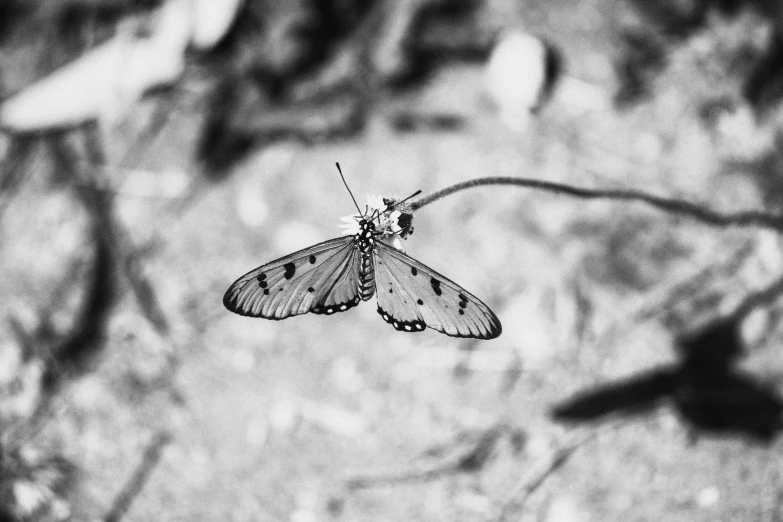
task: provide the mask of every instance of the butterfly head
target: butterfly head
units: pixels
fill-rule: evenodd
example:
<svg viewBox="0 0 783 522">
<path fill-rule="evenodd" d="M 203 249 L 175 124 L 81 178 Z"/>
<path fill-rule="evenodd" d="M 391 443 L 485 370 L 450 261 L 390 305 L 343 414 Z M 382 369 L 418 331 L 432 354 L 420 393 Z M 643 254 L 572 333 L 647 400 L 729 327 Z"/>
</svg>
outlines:
<svg viewBox="0 0 783 522">
<path fill-rule="evenodd" d="M 356 235 L 356 239 L 358 247 L 364 253 L 370 252 L 374 247 L 376 232 L 376 228 L 374 224 L 371 220 L 363 219 L 359 219 L 359 231 Z"/>
</svg>

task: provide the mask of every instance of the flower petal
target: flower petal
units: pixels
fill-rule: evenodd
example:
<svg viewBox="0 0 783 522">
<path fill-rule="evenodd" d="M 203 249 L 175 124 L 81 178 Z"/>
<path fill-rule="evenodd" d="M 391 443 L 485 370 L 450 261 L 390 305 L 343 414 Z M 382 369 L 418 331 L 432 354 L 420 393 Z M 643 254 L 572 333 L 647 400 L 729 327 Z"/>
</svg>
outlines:
<svg viewBox="0 0 783 522">
<path fill-rule="evenodd" d="M 381 196 L 372 195 L 368 194 L 367 196 L 368 206 L 370 209 L 370 211 L 377 210 L 380 212 L 386 211 L 386 206 L 383 201 L 383 197 Z"/>
</svg>

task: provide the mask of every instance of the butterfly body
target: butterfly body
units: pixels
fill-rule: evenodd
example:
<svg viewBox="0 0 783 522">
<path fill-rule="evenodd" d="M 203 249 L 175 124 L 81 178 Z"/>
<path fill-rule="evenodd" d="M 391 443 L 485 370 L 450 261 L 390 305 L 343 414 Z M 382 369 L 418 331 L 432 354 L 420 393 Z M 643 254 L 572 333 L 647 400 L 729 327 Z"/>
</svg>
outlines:
<svg viewBox="0 0 783 522">
<path fill-rule="evenodd" d="M 386 243 L 384 239 L 401 236 L 399 222 L 404 222 L 406 234 L 412 231 L 410 218 L 403 215 L 391 220 L 393 205 L 386 202 L 382 207 L 353 217 L 356 232 L 317 244 L 261 266 L 238 279 L 227 291 L 223 301 L 227 309 L 241 315 L 279 320 L 309 312 L 328 315 L 348 310 L 378 293 L 378 314 L 399 331 L 416 332 L 431 328 L 451 336 L 490 339 L 500 335 L 502 328 L 496 315 L 480 300 L 449 279 Z"/>
<path fill-rule="evenodd" d="M 354 238 L 355 248 L 358 248 L 361 257 L 360 276 L 359 274 L 360 286 L 360 293 L 362 300 L 368 300 L 375 294 L 375 281 L 373 257 L 375 249 L 375 225 L 371 222 L 361 220 L 359 223 L 360 231 Z"/>
</svg>

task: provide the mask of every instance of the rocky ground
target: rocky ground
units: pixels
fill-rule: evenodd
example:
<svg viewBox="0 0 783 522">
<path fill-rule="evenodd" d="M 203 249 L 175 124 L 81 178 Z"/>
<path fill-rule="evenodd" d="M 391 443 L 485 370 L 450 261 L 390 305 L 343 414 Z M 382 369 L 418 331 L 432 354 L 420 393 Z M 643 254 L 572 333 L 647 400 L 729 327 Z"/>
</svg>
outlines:
<svg viewBox="0 0 783 522">
<path fill-rule="evenodd" d="M 418 210 L 406 252 L 456 281 L 491 306 L 503 324 L 503 335 L 492 341 L 454 339 L 430 330 L 416 334 L 397 332 L 380 318 L 372 301 L 343 314 L 298 317 L 276 322 L 231 315 L 222 305 L 222 294 L 237 277 L 260 264 L 339 234 L 339 220 L 354 208 L 333 164 L 338 160 L 360 205 L 368 194 L 406 196 L 421 188 L 424 195 L 461 181 L 484 176 L 527 177 L 588 188 L 635 190 L 698 204 L 721 213 L 779 207 L 775 101 L 748 100 L 742 81 L 754 73 L 746 63 L 761 63 L 774 27 L 764 13 L 708 11 L 703 19 L 674 35 L 633 4 L 590 2 L 487 2 L 479 18 L 486 34 L 509 24 L 544 37 L 560 51 L 565 68 L 550 101 L 523 125 L 510 125 L 485 91 L 486 59 L 443 59 L 421 80 L 375 95 L 358 131 L 305 139 L 288 129 L 280 139 L 255 141 L 220 170 L 206 173 L 202 131 L 216 112 L 204 94 L 211 65 L 184 77 L 170 100 L 151 94 L 121 123 L 83 142 L 85 130 L 34 144 L 24 179 L 4 202 L 0 232 L 0 313 L 10 324 L 2 338 L 3 498 L 7 510 L 22 519 L 73 520 L 507 520 L 777 520 L 783 517 L 779 431 L 781 356 L 777 305 L 783 261 L 779 228 L 708 223 L 689 212 L 663 211 L 637 202 L 581 199 L 520 187 L 480 187 L 457 193 Z M 105 148 L 107 166 L 97 184 L 67 152 L 88 150 L 92 139 Z M 301 122 L 303 135 L 315 124 L 303 114 L 322 114 L 321 104 L 293 113 L 260 111 L 241 129 L 265 129 L 266 117 Z M 19 44 L 3 60 L 19 79 L 36 52 Z M 74 345 L 96 347 L 89 354 L 66 358 L 61 337 L 99 325 Z M 162 107 L 167 116 L 152 140 L 137 138 Z M 649 40 L 663 42 L 659 66 Z M 115 233 L 107 251 L 100 248 L 107 229 Z M 10 158 L 15 143 L 8 137 L 4 153 Z"/>
</svg>

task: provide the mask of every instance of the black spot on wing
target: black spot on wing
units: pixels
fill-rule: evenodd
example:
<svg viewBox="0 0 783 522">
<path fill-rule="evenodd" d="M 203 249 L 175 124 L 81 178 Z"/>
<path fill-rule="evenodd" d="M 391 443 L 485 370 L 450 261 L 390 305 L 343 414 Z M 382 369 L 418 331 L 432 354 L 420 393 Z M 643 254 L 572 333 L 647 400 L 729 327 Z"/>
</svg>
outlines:
<svg viewBox="0 0 783 522">
<path fill-rule="evenodd" d="M 266 289 L 268 285 L 267 281 L 263 280 L 260 280 L 259 282 L 259 286 L 262 288 Z"/>
<path fill-rule="evenodd" d="M 418 299 L 417 302 L 419 305 L 423 305 L 424 304 L 422 300 L 420 299 Z"/>
<path fill-rule="evenodd" d="M 467 302 L 465 301 L 460 301 L 459 303 L 459 307 L 462 309 L 466 308 L 467 304 Z"/>
<path fill-rule="evenodd" d="M 441 285 L 441 281 L 433 277 L 430 282 L 433 290 L 438 296 L 442 295 L 442 290 L 440 286 Z"/>
<path fill-rule="evenodd" d="M 314 289 L 313 287 L 309 287 L 308 290 L 308 292 L 312 293 L 313 291 L 314 293 Z"/>
<path fill-rule="evenodd" d="M 289 262 L 282 266 L 285 270 L 285 271 L 284 275 L 285 279 L 291 279 L 294 275 L 296 272 L 296 267 L 294 263 L 293 262 Z"/>
<path fill-rule="evenodd" d="M 269 290 L 270 289 L 266 288 L 263 290 L 263 294 L 265 295 L 269 295 Z"/>
<path fill-rule="evenodd" d="M 268 276 L 264 273 L 260 273 L 257 277 L 257 279 L 259 282 L 264 281 L 267 277 Z"/>
<path fill-rule="evenodd" d="M 418 271 L 416 267 L 412 265 L 411 270 L 412 275 L 416 276 L 418 273 Z"/>
<path fill-rule="evenodd" d="M 315 264 L 317 260 L 317 259 L 315 255 L 311 255 L 310 254 L 309 259 L 310 264 Z"/>
</svg>

